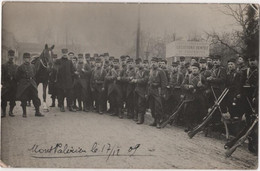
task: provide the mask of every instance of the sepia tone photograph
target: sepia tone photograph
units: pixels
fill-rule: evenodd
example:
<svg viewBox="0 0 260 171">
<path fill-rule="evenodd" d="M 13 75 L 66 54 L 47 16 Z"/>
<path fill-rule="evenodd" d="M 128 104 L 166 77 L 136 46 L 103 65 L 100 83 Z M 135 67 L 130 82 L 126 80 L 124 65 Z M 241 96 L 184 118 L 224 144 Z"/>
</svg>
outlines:
<svg viewBox="0 0 260 171">
<path fill-rule="evenodd" d="M 98 169 L 203 169 L 254 170 L 258 168 L 258 141 L 259 33 L 259 4 L 245 3 L 182 3 L 64 2 L 29 2 L 7 1 L 2 3 L 1 91 L 1 133 L 0 166 L 6 168 L 75 168 Z"/>
</svg>

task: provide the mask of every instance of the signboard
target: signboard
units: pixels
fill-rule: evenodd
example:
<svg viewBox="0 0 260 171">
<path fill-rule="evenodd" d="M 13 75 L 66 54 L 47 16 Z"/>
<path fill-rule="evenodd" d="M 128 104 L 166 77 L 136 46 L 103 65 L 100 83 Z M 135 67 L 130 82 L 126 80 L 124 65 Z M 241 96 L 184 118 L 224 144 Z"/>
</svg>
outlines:
<svg viewBox="0 0 260 171">
<path fill-rule="evenodd" d="M 166 58 L 174 57 L 178 56 L 191 57 L 205 57 L 209 56 L 209 42 L 205 42 L 189 41 L 175 41 L 166 45 Z"/>
</svg>

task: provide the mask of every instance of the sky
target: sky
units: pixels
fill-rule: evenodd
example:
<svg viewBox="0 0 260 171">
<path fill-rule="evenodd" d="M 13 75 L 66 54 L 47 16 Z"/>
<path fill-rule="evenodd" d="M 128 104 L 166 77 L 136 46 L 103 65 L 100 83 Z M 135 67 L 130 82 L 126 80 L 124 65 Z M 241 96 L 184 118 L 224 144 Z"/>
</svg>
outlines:
<svg viewBox="0 0 260 171">
<path fill-rule="evenodd" d="M 79 44 L 84 47 L 84 52 L 96 53 L 108 52 L 115 56 L 119 56 L 125 53 L 135 46 L 138 15 L 138 4 L 132 3 L 89 3 L 83 2 L 71 3 L 51 2 L 47 3 L 33 2 L 6 2 L 3 6 L 3 28 L 9 32 L 13 33 L 18 42 L 43 42 L 51 44 L 65 44 L 66 40 L 75 44 Z M 233 18 L 225 15 L 218 10 L 223 5 L 215 4 L 141 4 L 140 10 L 141 31 L 146 32 L 155 37 L 163 36 L 165 32 L 170 33 L 174 32 L 180 37 L 186 39 L 188 35 L 195 32 L 200 33 L 204 31 L 210 31 L 215 30 L 216 32 L 229 31 L 238 28 Z"/>
</svg>

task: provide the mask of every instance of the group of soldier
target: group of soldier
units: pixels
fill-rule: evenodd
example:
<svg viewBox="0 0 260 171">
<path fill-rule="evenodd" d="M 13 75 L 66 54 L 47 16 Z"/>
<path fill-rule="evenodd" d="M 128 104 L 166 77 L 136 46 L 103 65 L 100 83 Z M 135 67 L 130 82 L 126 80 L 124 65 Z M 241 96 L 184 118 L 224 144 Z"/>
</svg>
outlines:
<svg viewBox="0 0 260 171">
<path fill-rule="evenodd" d="M 64 101 L 66 99 L 68 110 L 73 112 L 80 111 L 95 111 L 100 114 L 108 113 L 112 116 L 124 117 L 125 113 L 127 118 L 132 119 L 138 124 L 143 124 L 145 112 L 149 109 L 154 120 L 150 125 L 159 128 L 163 120 L 169 117 L 174 111 L 180 102 L 184 100 L 185 102 L 181 115 L 177 118 L 177 122 L 184 124 L 186 132 L 192 129 L 196 124 L 200 123 L 225 88 L 230 90 L 223 101 L 220 105 L 221 110 L 217 110 L 212 121 L 216 123 L 220 122 L 223 117 L 227 119 L 234 118 L 241 119 L 244 114 L 248 117 L 252 114 L 250 107 L 257 109 L 258 87 L 258 63 L 256 57 L 249 57 L 239 56 L 229 59 L 227 63 L 223 64 L 220 55 L 211 55 L 205 58 L 192 57 L 189 62 L 185 57 L 179 57 L 177 61 L 170 64 L 165 59 L 154 57 L 149 61 L 140 58 L 134 59 L 127 55 L 119 58 L 115 58 L 108 53 L 100 54 L 94 54 L 92 58 L 89 53 L 76 55 L 72 52 L 68 52 L 68 49 L 61 49 L 62 55 L 59 59 L 55 53 L 52 57 L 54 62 L 50 69 L 49 76 L 49 94 L 51 94 L 52 102 L 51 107 L 55 107 L 56 98 L 61 112 L 65 112 Z M 13 110 L 16 100 L 20 100 L 23 111 L 23 116 L 26 117 L 26 102 L 32 98 L 36 111 L 35 116 L 44 116 L 39 112 L 39 107 L 41 103 L 38 97 L 37 85 L 34 80 L 35 73 L 33 65 L 30 62 L 30 53 L 23 54 L 24 62 L 20 67 L 13 63 L 14 51 L 10 50 L 8 54 L 9 61 L 2 65 L 2 117 L 6 116 L 7 101 L 10 101 L 10 108 L 9 115 L 14 117 Z M 248 107 L 247 99 L 252 104 Z"/>
</svg>

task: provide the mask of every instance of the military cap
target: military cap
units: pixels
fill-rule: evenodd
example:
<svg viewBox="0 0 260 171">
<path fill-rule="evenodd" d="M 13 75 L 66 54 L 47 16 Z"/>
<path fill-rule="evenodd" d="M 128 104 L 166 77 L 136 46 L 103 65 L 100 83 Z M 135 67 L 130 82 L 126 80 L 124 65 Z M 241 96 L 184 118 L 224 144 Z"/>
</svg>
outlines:
<svg viewBox="0 0 260 171">
<path fill-rule="evenodd" d="M 69 52 L 68 55 L 70 55 L 74 56 L 74 53 L 73 52 Z"/>
<path fill-rule="evenodd" d="M 30 58 L 31 57 L 30 53 L 27 53 L 27 52 L 23 54 L 23 58 Z"/>
<path fill-rule="evenodd" d="M 83 54 L 79 53 L 81 54 L 78 54 L 78 58 L 83 58 Z"/>
<path fill-rule="evenodd" d="M 220 61 L 221 57 L 220 55 L 215 55 L 211 58 L 214 59 L 219 59 Z"/>
<path fill-rule="evenodd" d="M 211 58 L 212 59 L 214 55 L 210 54 L 207 58 Z"/>
<path fill-rule="evenodd" d="M 8 56 L 14 56 L 15 52 L 13 50 L 9 50 L 8 52 Z"/>
<path fill-rule="evenodd" d="M 104 53 L 104 56 L 109 56 L 109 53 Z"/>
<path fill-rule="evenodd" d="M 85 55 L 85 58 L 89 58 L 90 56 L 89 52 L 88 54 L 87 52 Z"/>
<path fill-rule="evenodd" d="M 98 57 L 98 54 L 96 52 L 93 57 Z"/>
<path fill-rule="evenodd" d="M 135 58 L 135 63 L 138 64 L 143 60 L 141 58 L 137 58 L 136 60 Z"/>
<path fill-rule="evenodd" d="M 175 67 L 179 66 L 178 65 L 178 62 L 172 62 L 172 66 Z"/>
<path fill-rule="evenodd" d="M 79 59 L 75 56 L 74 56 L 71 58 L 77 60 Z"/>
<path fill-rule="evenodd" d="M 90 57 L 90 61 L 95 61 L 95 58 L 94 57 Z"/>
<path fill-rule="evenodd" d="M 67 54 L 68 53 L 68 49 L 65 48 L 61 50 L 62 54 Z"/>
<path fill-rule="evenodd" d="M 143 63 L 148 64 L 150 62 L 147 60 L 143 60 Z"/>
<path fill-rule="evenodd" d="M 132 62 L 133 62 L 133 59 L 131 58 L 130 57 L 127 61 L 127 63 Z"/>
<path fill-rule="evenodd" d="M 253 57 L 248 57 L 248 61 L 253 61 L 257 60 L 257 57 L 255 56 L 251 56 Z"/>
<path fill-rule="evenodd" d="M 166 62 L 164 63 L 167 64 L 167 60 L 166 59 L 162 59 L 161 63 L 162 62 Z"/>
<path fill-rule="evenodd" d="M 207 62 L 206 59 L 200 59 L 200 63 L 206 63 Z"/>
<path fill-rule="evenodd" d="M 99 57 L 104 57 L 104 54 L 100 54 Z"/>
<path fill-rule="evenodd" d="M 127 58 L 130 58 L 130 56 L 128 55 L 124 56 Z"/>
<path fill-rule="evenodd" d="M 108 65 L 109 63 L 109 61 L 104 61 L 106 62 L 104 63 Z"/>
<path fill-rule="evenodd" d="M 112 61 L 114 62 L 118 62 L 119 64 L 119 59 L 116 58 Z"/>
<path fill-rule="evenodd" d="M 238 58 L 241 58 L 239 57 L 243 58 L 244 61 L 246 61 L 246 57 L 242 55 L 238 55 Z"/>
<path fill-rule="evenodd" d="M 194 67 L 200 68 L 200 67 L 199 63 L 196 62 L 191 65 Z"/>
<path fill-rule="evenodd" d="M 100 57 L 96 57 L 95 62 L 97 63 L 101 63 L 102 61 Z"/>
<path fill-rule="evenodd" d="M 53 54 L 52 58 L 57 58 L 59 56 L 57 54 Z"/>
<path fill-rule="evenodd" d="M 153 57 L 151 60 L 151 61 L 158 62 L 158 58 L 157 57 Z"/>
<path fill-rule="evenodd" d="M 197 57 L 194 57 L 190 58 L 195 60 L 198 61 L 198 58 Z"/>
<path fill-rule="evenodd" d="M 161 62 L 162 60 L 162 58 L 158 58 L 158 62 Z"/>
<path fill-rule="evenodd" d="M 120 57 L 121 60 L 125 60 L 126 58 L 127 57 L 123 55 L 121 56 Z"/>
<path fill-rule="evenodd" d="M 236 59 L 234 58 L 232 58 L 228 60 L 228 64 L 229 62 L 236 63 Z"/>
<path fill-rule="evenodd" d="M 182 55 L 180 58 L 180 61 L 184 61 L 185 59 L 184 55 L 183 57 Z"/>
<path fill-rule="evenodd" d="M 114 56 L 110 56 L 109 59 L 110 61 L 114 60 Z"/>
</svg>

